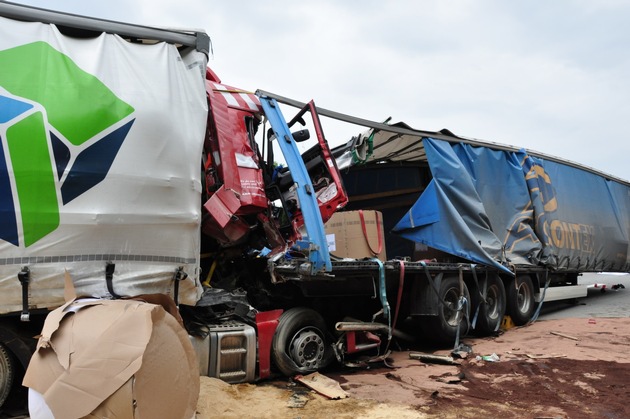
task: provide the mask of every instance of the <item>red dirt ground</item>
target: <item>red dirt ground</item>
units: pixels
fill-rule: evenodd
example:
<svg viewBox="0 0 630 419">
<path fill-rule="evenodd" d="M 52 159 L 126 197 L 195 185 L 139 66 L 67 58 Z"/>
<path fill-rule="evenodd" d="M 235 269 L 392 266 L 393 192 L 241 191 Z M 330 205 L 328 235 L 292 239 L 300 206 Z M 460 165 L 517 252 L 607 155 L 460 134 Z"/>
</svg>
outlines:
<svg viewBox="0 0 630 419">
<path fill-rule="evenodd" d="M 291 381 L 274 381 L 258 384 L 230 385 L 203 376 L 197 418 L 224 417 L 293 418 L 481 418 L 630 418 L 630 322 L 627 318 L 595 319 L 572 319 L 540 321 L 528 326 L 509 330 L 496 337 L 468 339 L 464 341 L 474 351 L 466 359 L 458 360 L 458 365 L 444 365 L 421 362 L 408 356 L 415 349 L 393 351 L 388 363 L 392 368 L 381 365 L 368 370 L 341 370 L 326 372 L 327 376 L 336 379 L 351 397 L 340 400 L 330 400 Z M 476 356 L 494 354 L 500 358 L 498 362 L 477 361 Z M 449 348 L 430 352 L 440 355 L 450 355 Z"/>
</svg>

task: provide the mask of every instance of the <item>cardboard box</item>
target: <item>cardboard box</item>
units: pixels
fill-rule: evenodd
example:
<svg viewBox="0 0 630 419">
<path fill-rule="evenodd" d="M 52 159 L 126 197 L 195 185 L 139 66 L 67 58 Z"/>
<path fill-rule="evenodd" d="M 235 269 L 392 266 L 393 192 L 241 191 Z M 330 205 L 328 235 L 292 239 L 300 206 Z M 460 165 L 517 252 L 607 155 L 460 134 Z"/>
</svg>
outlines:
<svg viewBox="0 0 630 419">
<path fill-rule="evenodd" d="M 376 257 L 382 261 L 386 261 L 386 253 L 382 218 L 382 214 L 378 211 L 368 210 L 355 211 L 335 212 L 325 225 L 326 234 L 330 253 L 337 257 L 361 259 L 366 257 L 371 258 Z"/>
<path fill-rule="evenodd" d="M 65 418 L 194 418 L 199 392 L 199 374 L 198 363 L 187 333 L 177 320 L 160 305 L 132 300 L 110 300 L 86 299 L 71 301 L 49 313 L 37 346 L 22 383 L 29 388 L 29 411 L 33 419 L 46 417 Z"/>
</svg>

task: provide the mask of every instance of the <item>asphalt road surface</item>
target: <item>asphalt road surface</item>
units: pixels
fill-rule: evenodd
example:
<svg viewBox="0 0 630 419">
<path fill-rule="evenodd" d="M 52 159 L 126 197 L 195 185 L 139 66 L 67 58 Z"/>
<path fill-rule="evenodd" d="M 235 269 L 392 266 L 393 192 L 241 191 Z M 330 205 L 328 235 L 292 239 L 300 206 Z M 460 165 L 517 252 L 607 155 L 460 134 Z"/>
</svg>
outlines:
<svg viewBox="0 0 630 419">
<path fill-rule="evenodd" d="M 579 284 L 587 287 L 588 295 L 583 298 L 544 303 L 540 314 L 539 319 L 548 319 L 577 318 L 630 317 L 630 274 L 585 274 L 579 278 Z"/>
</svg>

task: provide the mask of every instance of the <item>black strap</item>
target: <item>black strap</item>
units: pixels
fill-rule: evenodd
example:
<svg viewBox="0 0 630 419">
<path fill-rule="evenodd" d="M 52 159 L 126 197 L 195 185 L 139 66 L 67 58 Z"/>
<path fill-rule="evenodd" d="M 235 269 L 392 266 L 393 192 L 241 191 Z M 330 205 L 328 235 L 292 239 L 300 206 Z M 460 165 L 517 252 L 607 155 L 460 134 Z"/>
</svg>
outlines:
<svg viewBox="0 0 630 419">
<path fill-rule="evenodd" d="M 180 266 L 175 272 L 173 279 L 174 281 L 174 300 L 175 304 L 179 307 L 178 299 L 179 289 L 179 282 L 187 278 L 188 277 L 187 273 L 183 271 L 183 267 Z"/>
<path fill-rule="evenodd" d="M 106 283 L 108 291 L 113 298 L 114 299 L 119 299 L 122 297 L 113 291 L 113 276 L 115 269 L 115 264 L 111 262 L 107 262 L 106 265 L 105 273 Z"/>
<path fill-rule="evenodd" d="M 18 274 L 18 278 L 21 284 L 22 288 L 22 301 L 23 309 L 21 315 L 21 321 L 26 322 L 30 321 L 29 305 L 28 298 L 28 288 L 30 280 L 30 269 L 25 266 Z"/>
</svg>

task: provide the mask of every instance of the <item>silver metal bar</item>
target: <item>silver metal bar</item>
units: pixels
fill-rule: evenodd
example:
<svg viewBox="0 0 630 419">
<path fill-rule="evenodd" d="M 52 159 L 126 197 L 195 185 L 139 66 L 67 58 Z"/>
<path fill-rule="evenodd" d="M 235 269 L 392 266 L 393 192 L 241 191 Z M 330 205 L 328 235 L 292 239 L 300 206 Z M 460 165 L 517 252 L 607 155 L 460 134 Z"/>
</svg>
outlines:
<svg viewBox="0 0 630 419">
<path fill-rule="evenodd" d="M 361 126 L 378 130 L 395 133 L 402 135 L 408 135 L 421 137 L 428 137 L 451 142 L 462 143 L 504 151 L 517 152 L 523 149 L 529 155 L 590 172 L 606 179 L 615 181 L 625 185 L 630 186 L 630 181 L 614 176 L 593 168 L 571 161 L 532 150 L 514 146 L 487 141 L 457 136 L 454 134 L 446 134 L 442 132 L 436 132 L 420 130 L 389 125 L 341 113 L 316 106 L 316 109 L 319 115 Z M 303 108 L 305 103 L 269 92 L 258 89 L 257 94 L 275 99 L 279 103 L 298 108 Z"/>
<path fill-rule="evenodd" d="M 0 0 L 0 16 L 17 20 L 47 23 L 89 31 L 111 33 L 126 37 L 159 41 L 193 47 L 207 55 L 210 50 L 210 37 L 202 31 L 190 30 L 174 30 L 151 27 L 84 16 L 17 4 Z"/>
<path fill-rule="evenodd" d="M 335 326 L 336 330 L 341 331 L 381 331 L 385 332 L 389 330 L 388 325 L 377 323 L 351 322 L 337 322 Z"/>
</svg>

